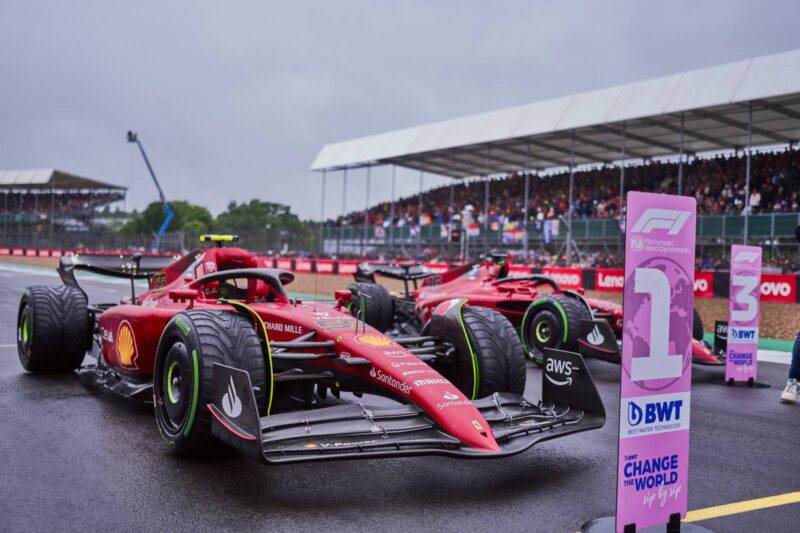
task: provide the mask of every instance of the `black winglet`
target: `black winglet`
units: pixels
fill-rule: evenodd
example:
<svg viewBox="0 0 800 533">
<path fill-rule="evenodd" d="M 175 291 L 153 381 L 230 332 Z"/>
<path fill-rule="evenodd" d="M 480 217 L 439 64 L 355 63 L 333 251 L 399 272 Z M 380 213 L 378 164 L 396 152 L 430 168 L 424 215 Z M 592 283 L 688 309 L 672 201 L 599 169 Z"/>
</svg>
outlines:
<svg viewBox="0 0 800 533">
<path fill-rule="evenodd" d="M 207 406 L 212 415 L 212 434 L 224 442 L 257 459 L 263 459 L 262 446 L 262 434 L 259 415 L 252 385 L 249 374 L 245 371 L 220 364 L 213 364 L 213 384 L 212 403 Z"/>
</svg>

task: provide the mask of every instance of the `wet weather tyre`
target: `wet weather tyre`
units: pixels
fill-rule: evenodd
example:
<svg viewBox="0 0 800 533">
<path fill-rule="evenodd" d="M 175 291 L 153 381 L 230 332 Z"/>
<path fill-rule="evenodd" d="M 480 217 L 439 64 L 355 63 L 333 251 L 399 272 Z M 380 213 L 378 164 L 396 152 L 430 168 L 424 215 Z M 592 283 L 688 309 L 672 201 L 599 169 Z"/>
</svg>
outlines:
<svg viewBox="0 0 800 533">
<path fill-rule="evenodd" d="M 17 342 L 19 359 L 24 369 L 34 373 L 63 373 L 72 371 L 80 366 L 86 353 L 91 348 L 92 334 L 92 319 L 87 307 L 87 297 L 78 289 L 66 286 L 31 286 L 24 291 L 18 311 L 17 330 Z"/>
<path fill-rule="evenodd" d="M 693 310 L 693 330 L 692 335 L 694 339 L 699 340 L 703 340 L 704 333 L 704 329 L 703 325 L 702 320 L 698 312 L 695 307 Z"/>
<path fill-rule="evenodd" d="M 454 332 L 454 334 L 466 334 L 472 353 L 455 353 L 455 364 L 436 367 L 465 394 L 474 399 L 481 398 L 499 391 L 523 395 L 526 381 L 526 369 L 524 352 L 515 328 L 503 315 L 494 310 L 482 307 L 462 307 L 461 314 L 464 328 L 464 332 Z"/>
<path fill-rule="evenodd" d="M 257 405 L 261 408 L 265 407 L 266 387 L 266 364 L 261 340 L 249 319 L 234 312 L 215 310 L 189 310 L 175 315 L 164 328 L 157 350 L 153 380 L 154 406 L 158 431 L 169 448 L 182 455 L 203 456 L 220 449 L 221 443 L 211 435 L 211 415 L 206 406 L 212 402 L 213 384 L 213 365 L 217 363 L 248 371 L 255 393 Z"/>
<path fill-rule="evenodd" d="M 536 364 L 543 365 L 544 357 L 544 348 L 562 349 L 576 352 L 578 348 L 577 342 L 580 332 L 580 326 L 581 320 L 592 320 L 591 312 L 578 298 L 561 294 L 555 294 L 538 299 L 531 304 L 525 314 L 520 329 L 520 334 L 526 353 Z"/>
<path fill-rule="evenodd" d="M 392 327 L 394 315 L 394 302 L 387 290 L 381 285 L 373 283 L 353 283 L 347 287 L 352 293 L 351 299 L 347 306 L 348 312 L 355 317 L 362 319 L 369 325 L 384 333 Z"/>
</svg>

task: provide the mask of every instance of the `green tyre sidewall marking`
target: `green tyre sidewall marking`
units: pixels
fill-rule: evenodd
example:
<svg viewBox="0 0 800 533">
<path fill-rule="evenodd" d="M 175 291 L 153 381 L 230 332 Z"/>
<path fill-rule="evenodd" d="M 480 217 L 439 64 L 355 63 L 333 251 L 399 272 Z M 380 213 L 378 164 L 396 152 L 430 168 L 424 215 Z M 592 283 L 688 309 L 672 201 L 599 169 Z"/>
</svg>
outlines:
<svg viewBox="0 0 800 533">
<path fill-rule="evenodd" d="M 183 433 L 184 437 L 188 437 L 189 433 L 191 432 L 196 414 L 198 401 L 199 390 L 199 374 L 197 350 L 192 348 L 193 380 L 193 384 L 192 399 L 188 421 Z"/>
<path fill-rule="evenodd" d="M 565 310 L 563 308 L 559 302 L 548 298 L 540 298 L 532 303 L 527 309 L 522 321 L 520 336 L 522 340 L 524 349 L 529 352 L 532 351 L 527 332 L 528 326 L 528 317 L 534 308 L 546 303 L 551 303 L 556 308 L 562 319 L 564 325 L 564 329 L 562 337 L 562 342 L 566 342 L 568 337 L 568 322 Z"/>
<path fill-rule="evenodd" d="M 475 400 L 477 397 L 479 389 L 479 371 L 477 357 L 471 345 L 462 315 L 462 309 L 466 302 L 466 300 L 459 305 L 458 312 L 458 316 L 464 336 L 466 340 L 470 353 L 473 371 L 473 390 L 471 400 Z"/>
<path fill-rule="evenodd" d="M 167 393 L 169 399 L 173 404 L 177 402 L 177 398 L 173 396 L 172 388 L 171 386 L 173 375 L 173 371 L 178 365 L 177 361 L 174 361 L 170 366 L 167 373 Z"/>
</svg>

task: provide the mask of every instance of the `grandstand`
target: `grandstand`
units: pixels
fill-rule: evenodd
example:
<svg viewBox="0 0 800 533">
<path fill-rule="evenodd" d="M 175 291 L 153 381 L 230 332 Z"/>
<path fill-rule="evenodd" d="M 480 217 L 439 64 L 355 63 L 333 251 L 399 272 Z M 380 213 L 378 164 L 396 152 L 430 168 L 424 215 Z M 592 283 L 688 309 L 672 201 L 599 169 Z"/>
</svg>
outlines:
<svg viewBox="0 0 800 533">
<path fill-rule="evenodd" d="M 98 210 L 125 199 L 127 188 L 53 169 L 37 170 L 0 170 L 0 192 L 3 196 L 0 206 L 0 242 L 6 246 L 35 246 L 58 242 L 63 234 L 87 232 L 94 226 L 94 218 Z"/>
<path fill-rule="evenodd" d="M 567 263 L 588 261 L 599 252 L 610 256 L 621 241 L 619 227 L 625 212 L 624 193 L 629 190 L 647 190 L 694 195 L 699 202 L 698 245 L 723 254 L 730 243 L 746 241 L 769 246 L 768 252 L 782 253 L 792 237 L 798 209 L 798 153 L 794 146 L 800 136 L 800 49 L 619 86 L 325 145 L 311 166 L 325 178 L 329 172 L 351 172 L 380 165 L 392 165 L 455 178 L 453 185 L 375 206 L 364 212 L 344 214 L 335 222 L 328 222 L 322 244 L 324 252 L 375 254 L 399 245 L 409 255 L 419 255 L 426 249 L 451 256 L 466 252 L 453 243 L 451 230 L 470 222 L 463 234 L 472 236 L 474 252 L 498 246 L 520 249 L 525 256 L 552 255 Z M 461 211 L 471 205 L 474 220 L 460 219 Z"/>
</svg>

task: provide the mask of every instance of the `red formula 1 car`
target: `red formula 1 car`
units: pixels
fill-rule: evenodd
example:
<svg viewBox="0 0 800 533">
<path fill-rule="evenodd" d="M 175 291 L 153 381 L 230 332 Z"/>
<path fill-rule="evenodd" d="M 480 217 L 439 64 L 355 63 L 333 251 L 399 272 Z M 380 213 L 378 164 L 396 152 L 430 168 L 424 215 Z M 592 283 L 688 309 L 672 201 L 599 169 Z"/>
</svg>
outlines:
<svg viewBox="0 0 800 533">
<path fill-rule="evenodd" d="M 549 276 L 536 274 L 520 277 L 510 277 L 506 254 L 493 254 L 491 259 L 479 264 L 467 264 L 440 274 L 433 274 L 418 266 L 361 264 L 354 276 L 356 282 L 348 288 L 355 296 L 349 305 L 350 312 L 362 316 L 367 322 L 390 335 L 409 335 L 421 332 L 438 304 L 450 298 L 465 298 L 470 306 L 486 307 L 500 312 L 518 329 L 521 340 L 528 356 L 540 365 L 543 361 L 545 349 L 552 348 L 577 351 L 585 356 L 620 362 L 618 341 L 622 338 L 623 312 L 620 304 L 583 296 L 583 292 L 563 289 Z M 725 365 L 702 339 L 704 327 L 696 310 L 693 317 L 692 346 L 693 363 L 708 365 Z M 404 282 L 404 292 L 393 296 L 376 282 L 376 274 Z"/>
<path fill-rule="evenodd" d="M 605 415 L 602 402 L 580 355 L 555 350 L 547 352 L 551 369 L 543 374 L 542 400 L 533 403 L 522 398 L 526 376 L 523 351 L 513 326 L 500 314 L 485 308 L 463 307 L 463 300 L 445 300 L 433 310 L 427 334 L 391 339 L 342 310 L 351 293 L 340 290 L 337 305 L 303 302 L 289 297 L 283 288 L 294 279 L 290 272 L 265 268 L 262 260 L 238 247 L 196 250 L 165 266 L 155 258 L 121 258 L 105 256 L 70 256 L 62 259 L 59 270 L 64 286 L 30 286 L 23 292 L 18 314 L 18 354 L 23 367 L 33 373 L 76 372 L 87 383 L 125 396 L 153 400 L 158 429 L 167 446 L 180 453 L 204 452 L 224 442 L 261 461 L 275 463 L 331 459 L 434 454 L 474 458 L 514 455 L 540 441 L 603 426 Z M 75 276 L 79 269 L 132 280 L 147 279 L 149 290 L 122 303 L 89 303 Z M 344 391 L 359 399 L 366 393 L 394 400 L 372 407 L 340 395 Z"/>
</svg>

